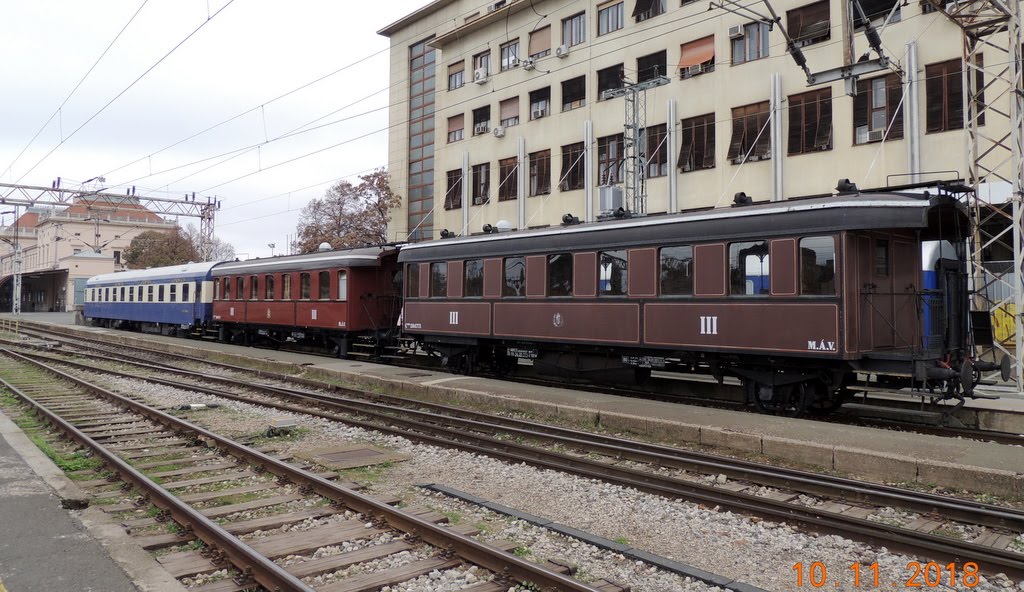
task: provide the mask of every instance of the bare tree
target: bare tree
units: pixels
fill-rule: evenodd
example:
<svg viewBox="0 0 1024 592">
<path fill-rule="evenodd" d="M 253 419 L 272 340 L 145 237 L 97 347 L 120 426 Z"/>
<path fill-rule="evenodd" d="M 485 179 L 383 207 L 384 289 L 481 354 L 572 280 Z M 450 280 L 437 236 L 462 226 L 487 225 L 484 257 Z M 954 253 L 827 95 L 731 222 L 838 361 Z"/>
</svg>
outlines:
<svg viewBox="0 0 1024 592">
<path fill-rule="evenodd" d="M 385 169 L 378 169 L 368 175 L 360 176 L 361 183 L 354 185 L 347 181 L 342 181 L 331 187 L 322 198 L 313 200 L 303 209 L 297 231 L 297 239 L 292 245 L 295 250 L 302 253 L 315 252 L 321 243 L 329 243 L 334 249 L 349 248 L 385 243 L 387 235 L 387 225 L 390 220 L 390 212 L 401 203 L 401 198 L 391 191 L 389 175 Z"/>
<path fill-rule="evenodd" d="M 225 242 L 218 238 L 214 237 L 211 254 L 209 261 L 228 261 L 235 259 L 235 248 L 229 243 Z M 189 224 L 183 231 L 184 235 L 191 243 L 198 253 L 202 254 L 202 236 L 198 227 L 193 224 Z"/>
<path fill-rule="evenodd" d="M 199 253 L 182 231 L 181 227 L 175 226 L 172 230 L 168 231 L 151 230 L 142 232 L 133 238 L 129 246 L 124 252 L 124 259 L 127 266 L 133 269 L 142 269 L 152 267 L 159 267 L 200 261 Z"/>
</svg>

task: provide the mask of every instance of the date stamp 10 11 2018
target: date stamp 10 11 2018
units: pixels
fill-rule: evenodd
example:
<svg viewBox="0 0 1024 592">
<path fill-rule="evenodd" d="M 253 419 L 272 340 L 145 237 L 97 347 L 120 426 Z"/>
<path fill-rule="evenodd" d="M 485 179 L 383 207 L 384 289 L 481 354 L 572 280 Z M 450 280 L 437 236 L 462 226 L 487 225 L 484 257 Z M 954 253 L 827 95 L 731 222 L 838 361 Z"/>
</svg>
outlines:
<svg viewBox="0 0 1024 592">
<path fill-rule="evenodd" d="M 935 562 L 922 562 L 912 561 L 907 564 L 905 576 L 899 581 L 885 581 L 881 578 L 878 563 L 867 564 L 853 563 L 840 570 L 831 572 L 823 562 L 797 563 L 792 566 L 796 576 L 796 587 L 825 589 L 852 586 L 856 588 L 936 588 L 940 586 L 947 586 L 953 588 L 972 588 L 978 585 L 980 573 L 977 563 L 969 562 L 959 565 L 955 563 L 942 564 Z"/>
</svg>

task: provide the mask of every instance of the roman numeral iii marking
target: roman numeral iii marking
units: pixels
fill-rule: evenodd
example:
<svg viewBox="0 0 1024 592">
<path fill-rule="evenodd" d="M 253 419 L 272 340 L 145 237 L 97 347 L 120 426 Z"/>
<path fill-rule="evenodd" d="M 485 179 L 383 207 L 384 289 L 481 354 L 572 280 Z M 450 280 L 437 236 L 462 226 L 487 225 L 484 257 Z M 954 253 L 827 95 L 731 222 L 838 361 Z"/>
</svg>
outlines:
<svg viewBox="0 0 1024 592">
<path fill-rule="evenodd" d="M 700 335 L 718 335 L 718 316 L 700 316 Z"/>
<path fill-rule="evenodd" d="M 459 311 L 449 311 L 449 325 L 459 325 Z"/>
</svg>

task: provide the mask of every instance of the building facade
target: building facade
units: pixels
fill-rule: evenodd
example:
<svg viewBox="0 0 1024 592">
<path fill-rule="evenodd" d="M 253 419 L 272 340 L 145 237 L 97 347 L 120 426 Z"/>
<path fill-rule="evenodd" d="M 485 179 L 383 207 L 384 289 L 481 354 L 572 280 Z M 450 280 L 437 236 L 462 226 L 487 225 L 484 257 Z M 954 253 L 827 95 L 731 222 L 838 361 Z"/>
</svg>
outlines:
<svg viewBox="0 0 1024 592">
<path fill-rule="evenodd" d="M 842 177 L 866 188 L 968 176 L 964 109 L 965 81 L 961 29 L 930 3 L 862 0 L 863 18 L 844 0 L 781 0 L 771 3 L 813 73 L 880 56 L 869 48 L 864 32 L 864 17 L 880 30 L 881 48 L 893 67 L 862 75 L 856 80 L 811 85 L 790 54 L 781 31 L 734 4 L 730 11 L 693 0 L 629 0 L 556 2 L 543 0 L 438 0 L 379 31 L 391 40 L 389 165 L 393 189 L 405 199 L 389 226 L 389 240 L 436 239 L 443 229 L 456 234 L 479 233 L 484 225 L 505 221 L 513 228 L 555 225 L 568 213 L 586 222 L 597 219 L 611 202 L 600 199 L 606 185 L 624 189 L 631 172 L 640 174 L 637 193 L 646 197 L 642 207 L 649 214 L 728 205 L 740 191 L 758 201 L 830 193 Z M 983 125 L 1008 125 L 995 96 Z M 641 82 L 650 89 L 636 95 L 637 112 L 622 94 Z M 1006 53 L 984 61 L 985 68 L 1005 68 Z M 767 17 L 765 4 L 753 3 L 748 8 Z M 984 86 L 985 72 L 977 70 L 978 84 Z M 638 128 L 634 147 L 629 122 Z"/>
<path fill-rule="evenodd" d="M 6 226 L 0 226 L 0 311 L 10 311 L 12 307 L 12 282 L 15 269 L 15 247 L 20 248 L 22 261 L 21 311 L 26 312 L 70 311 L 83 302 L 85 281 L 92 276 L 126 269 L 121 256 L 136 235 L 147 230 L 169 230 L 176 225 L 142 206 L 122 203 L 115 205 L 100 199 L 77 199 L 71 206 L 60 208 L 37 207 L 11 218 L 12 222 Z"/>
</svg>

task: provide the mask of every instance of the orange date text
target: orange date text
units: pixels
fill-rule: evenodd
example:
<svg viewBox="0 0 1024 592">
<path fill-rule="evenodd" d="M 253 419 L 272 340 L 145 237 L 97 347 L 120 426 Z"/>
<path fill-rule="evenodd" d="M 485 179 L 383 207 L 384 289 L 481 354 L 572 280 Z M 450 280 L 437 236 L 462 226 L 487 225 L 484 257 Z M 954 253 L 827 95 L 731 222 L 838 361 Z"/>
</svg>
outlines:
<svg viewBox="0 0 1024 592">
<path fill-rule="evenodd" d="M 878 563 L 866 564 L 854 563 L 843 568 L 830 571 L 825 563 L 816 561 L 808 564 L 800 562 L 793 565 L 796 576 L 796 587 L 830 588 L 848 585 L 859 588 L 897 587 L 916 588 L 935 588 L 941 586 L 973 588 L 978 585 L 980 573 L 977 563 L 969 562 L 959 565 L 955 563 L 941 564 L 937 562 L 920 562 L 914 561 L 907 563 L 905 574 L 897 581 L 882 581 Z"/>
</svg>

